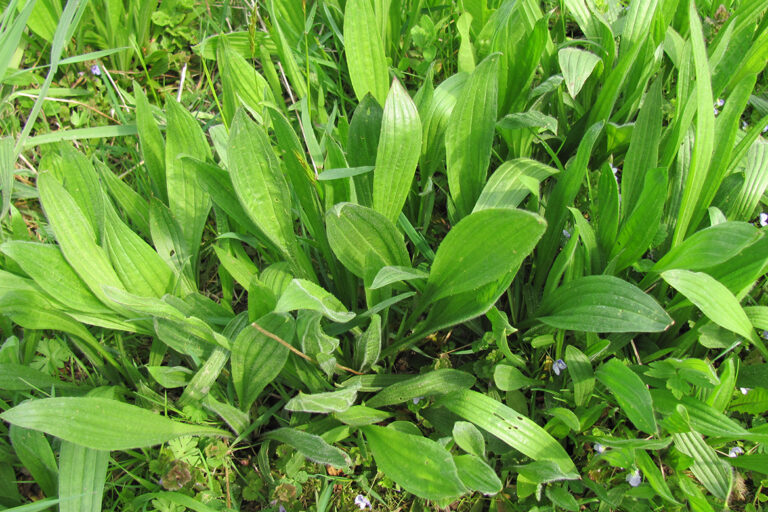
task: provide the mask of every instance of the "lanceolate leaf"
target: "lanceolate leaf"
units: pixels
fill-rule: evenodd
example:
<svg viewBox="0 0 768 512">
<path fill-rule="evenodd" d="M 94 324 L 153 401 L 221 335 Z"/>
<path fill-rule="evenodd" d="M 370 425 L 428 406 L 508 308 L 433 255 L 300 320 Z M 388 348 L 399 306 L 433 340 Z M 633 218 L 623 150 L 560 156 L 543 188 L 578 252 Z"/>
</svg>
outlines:
<svg viewBox="0 0 768 512">
<path fill-rule="evenodd" d="M 700 434 L 693 432 L 673 434 L 676 448 L 686 455 L 693 458 L 694 462 L 690 469 L 693 474 L 713 495 L 722 500 L 727 501 L 730 495 L 733 479 L 733 473 L 727 463 L 719 459 L 714 450 L 704 442 Z"/>
<path fill-rule="evenodd" d="M 316 284 L 300 279 L 293 279 L 278 300 L 275 311 L 279 313 L 305 309 L 319 312 L 331 320 L 338 322 L 346 322 L 354 318 L 355 313 L 347 311 L 346 307 L 334 296 Z"/>
<path fill-rule="evenodd" d="M 449 452 L 438 443 L 426 438 L 401 432 L 392 428 L 368 426 L 362 428 L 376 464 L 382 472 L 409 492 L 421 497 L 434 500 L 457 497 L 467 491 L 459 477 L 456 466 Z"/>
<path fill-rule="evenodd" d="M 519 267 L 523 260 L 532 250 L 546 228 L 542 217 L 521 210 L 501 209 L 490 209 L 474 212 L 451 229 L 438 248 L 422 300 L 431 302 L 443 297 L 451 296 L 479 288 L 487 284 L 497 281 Z"/>
<path fill-rule="evenodd" d="M 528 158 L 518 158 L 504 163 L 496 169 L 489 179 L 474 207 L 474 211 L 492 208 L 517 208 L 531 192 L 525 181 L 541 182 L 559 171 L 556 169 Z"/>
<path fill-rule="evenodd" d="M 587 51 L 569 47 L 561 49 L 558 53 L 558 61 L 563 74 L 568 91 L 572 98 L 576 98 L 581 89 L 586 81 L 592 73 L 600 58 L 594 54 Z"/>
<path fill-rule="evenodd" d="M 265 434 L 265 437 L 290 445 L 307 458 L 315 462 L 329 465 L 340 468 L 347 468 L 351 462 L 348 455 L 341 450 L 327 443 L 322 437 L 299 430 L 291 428 L 281 428 Z"/>
<path fill-rule="evenodd" d="M 561 469 L 568 473 L 576 468 L 563 447 L 542 428 L 534 422 L 490 397 L 471 390 L 465 390 L 447 395 L 436 403 L 492 434 L 522 453 L 535 460 L 543 459 L 556 462 Z"/>
<path fill-rule="evenodd" d="M 400 84 L 398 80 L 394 79 L 384 107 L 382 122 L 373 180 L 373 208 L 394 223 L 397 219 L 408 196 L 421 150 L 422 140 L 422 128 L 417 109 L 407 92 Z"/>
<path fill-rule="evenodd" d="M 619 278 L 606 275 L 581 277 L 558 288 L 543 300 L 537 314 L 539 320 L 554 327 L 587 332 L 656 332 L 665 330 L 672 323 L 671 319 L 654 299 L 635 286 Z"/>
<path fill-rule="evenodd" d="M 59 482 L 60 512 L 102 512 L 102 498 L 110 455 L 108 451 L 92 449 L 66 441 L 61 444 Z"/>
<path fill-rule="evenodd" d="M 370 92 L 380 105 L 384 104 L 388 88 L 389 78 L 382 35 L 376 21 L 375 13 L 369 0 L 351 0 L 346 3 L 344 23 L 345 52 L 349 69 L 350 79 L 358 101 L 362 101 L 366 94 Z"/>
<path fill-rule="evenodd" d="M 497 115 L 499 56 L 494 54 L 479 64 L 466 83 L 450 116 L 445 137 L 447 157 L 447 174 L 451 197 L 455 205 L 458 219 L 470 213 L 485 184 L 490 158 Z"/>
<path fill-rule="evenodd" d="M 366 402 L 369 407 L 381 407 L 395 404 L 418 398 L 422 398 L 437 395 L 441 395 L 455 391 L 469 388 L 475 383 L 475 377 L 468 373 L 452 369 L 440 369 L 410 378 L 404 381 L 393 384 L 387 387 Z"/>
<path fill-rule="evenodd" d="M 638 375 L 614 358 L 605 363 L 597 370 L 596 375 L 598 379 L 615 397 L 619 405 L 633 424 L 639 429 L 650 434 L 655 434 L 657 430 L 652 398 L 646 386 Z"/>
<path fill-rule="evenodd" d="M 306 394 L 300 391 L 298 395 L 291 399 L 285 406 L 286 410 L 293 411 L 299 411 L 317 413 L 342 413 L 349 409 L 354 403 L 357 397 L 358 386 L 345 387 L 336 391 L 322 393 Z"/>
<path fill-rule="evenodd" d="M 754 343 L 764 356 L 768 356 L 768 352 L 753 330 L 752 324 L 736 298 L 725 286 L 708 274 L 683 270 L 670 270 L 661 274 L 664 280 L 681 293 L 694 304 L 711 320 L 722 327 L 738 334 Z"/>
<path fill-rule="evenodd" d="M 81 398 L 50 398 L 30 400 L 0 414 L 0 419 L 22 427 L 40 431 L 79 445 L 98 450 L 123 450 L 150 446 L 162 443 L 183 435 L 207 435 L 228 436 L 227 432 L 209 427 L 181 423 L 139 407 L 109 399 L 93 397 Z"/>
</svg>

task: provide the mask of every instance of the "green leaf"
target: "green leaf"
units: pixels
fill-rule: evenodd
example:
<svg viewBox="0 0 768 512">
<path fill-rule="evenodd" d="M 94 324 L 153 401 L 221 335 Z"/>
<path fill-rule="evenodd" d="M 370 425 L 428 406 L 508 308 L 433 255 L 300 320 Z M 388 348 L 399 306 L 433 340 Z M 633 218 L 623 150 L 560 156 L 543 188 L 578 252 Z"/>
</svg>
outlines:
<svg viewBox="0 0 768 512">
<path fill-rule="evenodd" d="M 645 476 L 651 486 L 661 497 L 669 502 L 679 505 L 680 504 L 673 496 L 660 470 L 653 461 L 646 451 L 638 448 L 635 452 L 635 463 Z"/>
<path fill-rule="evenodd" d="M 514 468 L 518 473 L 531 482 L 537 484 L 541 484 L 566 480 L 576 480 L 580 478 L 579 474 L 574 471 L 569 471 L 565 472 L 554 461 L 546 460 L 542 460 L 527 464 L 514 466 Z"/>
<path fill-rule="evenodd" d="M 547 497 L 555 506 L 571 512 L 577 512 L 580 510 L 578 502 L 576 500 L 566 487 L 556 486 L 546 486 L 545 493 Z"/>
<path fill-rule="evenodd" d="M 426 279 L 429 277 L 429 273 L 422 270 L 404 266 L 386 266 L 381 268 L 374 278 L 372 282 L 368 288 L 373 289 L 378 289 L 397 282 Z"/>
<path fill-rule="evenodd" d="M 81 398 L 52 398 L 29 400 L 0 414 L 0 418 L 12 424 L 31 429 L 38 430 L 73 443 L 98 450 L 125 450 L 156 445 L 184 435 L 199 435 L 230 436 L 227 432 L 215 428 L 181 423 L 136 406 L 105 398 L 85 397 Z"/>
<path fill-rule="evenodd" d="M 752 324 L 736 298 L 724 285 L 708 274 L 683 270 L 669 270 L 661 274 L 662 278 L 694 304 L 713 322 L 749 340 L 768 358 L 768 351 L 760 340 L 755 334 Z"/>
<path fill-rule="evenodd" d="M 768 475 L 768 454 L 762 453 L 753 453 L 755 454 L 743 455 L 729 461 L 732 466 L 749 471 L 753 471 L 764 475 Z"/>
<path fill-rule="evenodd" d="M 604 363 L 598 368 L 596 375 L 599 381 L 609 390 L 635 427 L 649 434 L 655 434 L 657 429 L 652 398 L 648 389 L 638 375 L 628 368 L 618 360 L 614 358 Z"/>
<path fill-rule="evenodd" d="M 165 160 L 165 142 L 158 126 L 152 115 L 148 101 L 145 94 L 140 86 L 134 82 L 134 91 L 136 107 L 136 124 L 141 152 L 152 186 L 153 193 L 163 201 L 167 201 L 167 194 Z"/>
<path fill-rule="evenodd" d="M 221 81 L 223 93 L 222 112 L 226 124 L 230 124 L 237 108 L 242 105 L 246 106 L 252 113 L 260 113 L 262 102 L 266 100 L 272 102 L 273 98 L 267 82 L 241 54 L 229 47 L 220 47 L 217 53 L 217 61 L 221 67 Z"/>
<path fill-rule="evenodd" d="M 373 181 L 373 205 L 375 210 L 381 213 L 392 222 L 396 222 L 410 191 L 421 149 L 422 139 L 422 126 L 416 106 L 398 80 L 394 79 L 384 107 Z"/>
<path fill-rule="evenodd" d="M 474 424 L 464 421 L 455 421 L 452 431 L 452 435 L 458 446 L 468 453 L 475 455 L 481 458 L 485 456 L 485 441 L 481 433 Z"/>
<path fill-rule="evenodd" d="M 241 108 L 235 115 L 230 134 L 227 150 L 229 161 L 229 170 L 236 194 L 245 211 L 253 222 L 284 255 L 296 261 L 299 248 L 293 228 L 293 216 L 291 212 L 291 193 L 278 159 L 263 128 L 257 126 Z"/>
<path fill-rule="evenodd" d="M 351 82 L 358 100 L 362 102 L 367 93 L 371 93 L 380 105 L 384 104 L 388 89 L 389 77 L 383 41 L 371 3 L 367 0 L 351 0 L 346 3 L 343 28 L 346 58 Z"/>
<path fill-rule="evenodd" d="M 558 61 L 563 74 L 568 91 L 572 98 L 576 98 L 581 89 L 586 81 L 592 73 L 600 58 L 592 53 L 581 49 L 568 47 L 558 51 Z"/>
<path fill-rule="evenodd" d="M 291 411 L 297 411 L 315 413 L 343 413 L 353 405 L 356 400 L 359 387 L 350 386 L 339 390 L 331 392 L 308 394 L 299 391 L 298 395 L 293 398 L 286 404 L 285 409 Z"/>
<path fill-rule="evenodd" d="M 595 379 L 591 363 L 588 357 L 576 347 L 572 345 L 568 345 L 565 350 L 565 360 L 567 364 L 567 368 L 574 385 L 574 401 L 577 406 L 586 405 L 594 389 Z"/>
<path fill-rule="evenodd" d="M 433 302 L 441 298 L 475 290 L 483 286 L 497 281 L 516 271 L 526 256 L 532 251 L 545 229 L 545 224 L 542 218 L 527 211 L 503 209 L 489 209 L 472 213 L 453 227 L 442 241 L 437 251 L 422 299 L 426 302 Z"/>
<path fill-rule="evenodd" d="M 45 373 L 26 365 L 11 363 L 0 363 L 0 390 L 11 391 L 26 391 L 34 389 L 39 389 L 48 390 L 54 386 L 59 390 L 70 390 L 79 388 L 76 384 L 61 381 Z"/>
<path fill-rule="evenodd" d="M 417 398 L 422 398 L 437 395 L 441 395 L 455 391 L 470 388 L 475 382 L 475 377 L 468 373 L 452 369 L 439 369 L 390 385 L 365 402 L 367 406 L 374 407 L 379 407 L 397 404 Z"/>
<path fill-rule="evenodd" d="M 355 313 L 349 312 L 346 308 L 338 299 L 321 287 L 309 281 L 301 279 L 293 279 L 281 295 L 275 308 L 275 312 L 282 313 L 297 310 L 306 310 L 317 311 L 327 318 L 335 322 L 347 322 L 355 318 Z"/>
<path fill-rule="evenodd" d="M 50 223 L 53 228 L 62 253 L 72 267 L 96 296 L 104 303 L 110 304 L 103 291 L 103 286 L 110 286 L 119 289 L 124 289 L 121 281 L 114 270 L 105 251 L 97 243 L 93 228 L 70 194 L 48 173 L 43 173 L 38 178 L 37 184 L 42 204 Z"/>
<path fill-rule="evenodd" d="M 463 484 L 469 489 L 480 492 L 487 496 L 499 493 L 503 487 L 502 483 L 491 466 L 478 456 L 473 454 L 466 454 L 453 457 L 459 477 Z"/>
<path fill-rule="evenodd" d="M 459 477 L 456 465 L 449 452 L 435 441 L 419 436 L 404 433 L 391 428 L 375 426 L 361 427 L 379 470 L 407 491 L 420 497 L 433 500 L 458 497 L 467 491 Z"/>
<path fill-rule="evenodd" d="M 714 450 L 704 442 L 700 434 L 693 432 L 673 434 L 675 446 L 682 453 L 694 459 L 694 463 L 689 469 L 704 487 L 716 497 L 727 502 L 733 483 L 733 473 L 728 464 L 720 460 Z"/>
<path fill-rule="evenodd" d="M 59 473 L 55 457 L 47 438 L 43 433 L 12 425 L 7 433 L 16 456 L 27 472 L 31 475 L 35 482 L 48 498 L 57 495 L 57 480 Z"/>
<path fill-rule="evenodd" d="M 756 388 L 748 391 L 747 395 L 741 395 L 733 399 L 729 406 L 729 410 L 736 412 L 757 415 L 765 414 L 768 409 L 768 389 L 760 388 Z"/>
<path fill-rule="evenodd" d="M 548 130 L 554 134 L 557 134 L 558 123 L 557 119 L 536 110 L 530 110 L 525 112 L 519 112 L 507 115 L 498 122 L 498 127 L 505 130 L 518 130 L 525 129 L 527 133 L 529 128 L 536 128 L 539 130 L 530 130 L 534 133 L 540 133 Z"/>
<path fill-rule="evenodd" d="M 536 423 L 490 397 L 471 390 L 463 390 L 447 395 L 438 401 L 436 405 L 442 406 L 500 439 L 515 449 L 534 460 L 545 459 L 556 463 L 564 472 L 568 473 L 574 470 L 575 466 L 562 446 L 541 427 Z"/>
<path fill-rule="evenodd" d="M 522 374 L 522 372 L 513 366 L 505 364 L 498 364 L 494 369 L 494 373 L 493 377 L 496 385 L 501 391 L 513 391 L 530 386 L 536 382 Z"/>
<path fill-rule="evenodd" d="M 391 221 L 375 210 L 350 203 L 339 203 L 329 210 L 326 215 L 328 241 L 335 255 L 350 272 L 370 283 L 383 266 L 410 266 L 410 260 L 402 235 Z M 374 273 L 370 276 L 366 275 L 366 268 Z"/>
<path fill-rule="evenodd" d="M 288 357 L 289 349 L 275 340 L 270 338 L 254 327 L 249 326 L 240 331 L 233 344 L 231 357 L 232 377 L 233 383 L 239 399 L 241 410 L 247 411 L 264 388 L 277 377 L 283 368 Z M 294 336 L 295 328 L 293 320 L 287 315 L 271 314 L 261 318 L 257 322 L 262 329 L 275 335 L 289 343 Z"/>
<path fill-rule="evenodd" d="M 101 303 L 66 261 L 59 247 L 32 242 L 16 241 L 8 241 L 0 246 L 0 250 L 12 259 L 52 298 L 68 307 L 82 312 L 95 313 L 108 313 L 112 312 Z"/>
<path fill-rule="evenodd" d="M 539 183 L 560 171 L 556 169 L 528 158 L 521 158 L 505 162 L 496 169 L 488 180 L 479 197 L 473 211 L 496 208 L 517 208 L 531 192 L 526 180 L 531 179 Z"/>
<path fill-rule="evenodd" d="M 341 450 L 327 443 L 322 437 L 299 430 L 291 428 L 282 428 L 265 433 L 264 437 L 271 439 L 290 445 L 309 460 L 326 465 L 330 465 L 339 468 L 348 468 L 351 463 L 348 455 Z"/>
<path fill-rule="evenodd" d="M 664 331 L 673 321 L 655 300 L 635 286 L 619 278 L 606 275 L 583 277 L 564 284 L 543 300 L 537 314 L 537 318 L 546 324 L 557 328 L 589 332 L 655 332 Z"/>
<path fill-rule="evenodd" d="M 471 212 L 485 184 L 491 153 L 497 115 L 499 60 L 499 54 L 494 54 L 483 60 L 476 68 L 465 85 L 450 116 L 445 135 L 445 141 L 447 157 L 447 174 L 450 194 L 456 208 L 457 218 L 461 218 Z"/>
<path fill-rule="evenodd" d="M 183 159 L 179 158 L 182 154 L 204 161 L 211 158 L 210 147 L 200 126 L 193 116 L 176 101 L 169 99 L 166 104 L 166 113 L 168 121 L 165 160 L 167 193 L 169 209 L 179 225 L 185 252 L 191 256 L 191 269 L 195 269 L 203 230 L 211 205 L 210 198 L 197 181 L 194 169 Z"/>
<path fill-rule="evenodd" d="M 361 371 L 365 371 L 377 362 L 378 362 L 381 350 L 382 338 L 382 334 L 381 317 L 377 314 L 373 314 L 368 329 L 357 338 L 355 344 L 355 350 L 353 355 L 356 367 Z"/>
<path fill-rule="evenodd" d="M 60 459 L 59 486 L 60 512 L 101 512 L 104 487 L 107 477 L 107 470 L 110 458 L 109 451 L 97 450 L 64 441 L 61 445 Z"/>
<path fill-rule="evenodd" d="M 345 411 L 340 413 L 336 413 L 332 416 L 338 420 L 347 425 L 355 427 L 363 426 L 381 422 L 393 416 L 388 412 L 379 410 L 364 406 L 356 406 L 354 405 Z"/>
</svg>

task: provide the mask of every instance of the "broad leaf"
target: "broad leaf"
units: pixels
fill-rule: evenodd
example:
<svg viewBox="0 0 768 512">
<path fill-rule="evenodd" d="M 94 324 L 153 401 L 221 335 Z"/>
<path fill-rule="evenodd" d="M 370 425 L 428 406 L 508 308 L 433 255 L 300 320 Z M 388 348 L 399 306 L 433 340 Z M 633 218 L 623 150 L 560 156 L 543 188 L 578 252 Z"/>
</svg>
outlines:
<svg viewBox="0 0 768 512">
<path fill-rule="evenodd" d="M 281 428 L 264 434 L 266 438 L 275 440 L 290 445 L 311 461 L 340 468 L 348 468 L 351 463 L 348 455 L 341 450 L 327 443 L 322 437 L 299 430 L 291 428 Z"/>
<path fill-rule="evenodd" d="M 648 389 L 638 375 L 614 358 L 602 364 L 596 372 L 596 377 L 615 397 L 619 405 L 636 428 L 650 434 L 655 434 L 657 429 L 652 398 Z"/>
<path fill-rule="evenodd" d="M 455 391 L 469 388 L 475 383 L 475 377 L 468 373 L 452 369 L 441 369 L 425 373 L 391 385 L 382 390 L 378 394 L 366 401 L 366 405 L 373 407 L 381 407 L 400 403 L 417 398 L 422 398 L 437 395 L 441 395 Z"/>
<path fill-rule="evenodd" d="M 279 313 L 297 310 L 310 310 L 319 312 L 327 318 L 336 322 L 346 322 L 355 317 L 355 313 L 349 312 L 346 308 L 338 299 L 321 287 L 311 282 L 300 279 L 293 279 L 280 297 L 274 311 Z"/>
<path fill-rule="evenodd" d="M 384 104 L 388 89 L 389 77 L 383 41 L 371 3 L 367 0 L 351 0 L 346 3 L 343 27 L 346 57 L 349 70 L 350 79 L 358 101 L 362 101 L 366 94 L 371 93 L 380 105 Z"/>
<path fill-rule="evenodd" d="M 575 48 L 570 47 L 561 49 L 558 53 L 558 60 L 569 94 L 575 99 L 586 81 L 592 73 L 595 67 L 600 60 L 598 56 L 590 52 Z"/>
<path fill-rule="evenodd" d="M 110 453 L 106 451 L 89 448 L 65 441 L 61 443 L 59 484 L 60 512 L 102 512 L 102 498 L 104 487 L 107 477 L 107 469 L 110 458 Z"/>
</svg>

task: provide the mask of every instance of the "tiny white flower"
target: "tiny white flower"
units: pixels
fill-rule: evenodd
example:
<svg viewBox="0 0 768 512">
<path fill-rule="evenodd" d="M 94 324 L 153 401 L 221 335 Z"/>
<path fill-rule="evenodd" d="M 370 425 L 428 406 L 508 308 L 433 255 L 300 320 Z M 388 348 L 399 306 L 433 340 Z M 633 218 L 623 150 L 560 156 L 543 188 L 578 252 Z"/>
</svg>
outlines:
<svg viewBox="0 0 768 512">
<path fill-rule="evenodd" d="M 593 446 L 594 451 L 599 454 L 603 454 L 606 450 L 606 447 L 603 445 L 599 443 L 595 443 Z"/>
<path fill-rule="evenodd" d="M 562 370 L 565 370 L 567 367 L 566 363 L 561 359 L 558 359 L 558 360 L 554 362 L 552 368 L 555 374 L 559 376 Z"/>
<path fill-rule="evenodd" d="M 359 494 L 355 497 L 354 504 L 356 505 L 362 510 L 366 508 L 372 508 L 370 501 L 364 496 L 360 494 Z"/>
<path fill-rule="evenodd" d="M 742 121 L 742 128 L 743 130 L 747 130 L 748 126 L 748 123 L 746 121 Z"/>
<path fill-rule="evenodd" d="M 567 230 L 563 230 L 563 235 L 566 239 L 570 239 L 571 238 L 571 234 Z"/>
<path fill-rule="evenodd" d="M 424 397 L 415 397 L 417 398 L 413 398 L 412 401 L 414 405 L 418 404 Z"/>
<path fill-rule="evenodd" d="M 767 126 L 763 128 L 762 133 L 764 133 L 768 132 L 768 124 Z"/>
<path fill-rule="evenodd" d="M 743 449 L 740 447 L 736 446 L 731 448 L 728 454 L 728 457 L 733 458 L 735 458 L 744 453 Z"/>
<path fill-rule="evenodd" d="M 609 164 L 611 170 L 615 178 L 617 176 L 617 172 L 620 170 L 616 167 L 611 163 L 612 164 Z"/>
<path fill-rule="evenodd" d="M 751 388 L 741 387 L 740 386 L 739 390 L 742 394 L 743 395 L 747 395 Z"/>
<path fill-rule="evenodd" d="M 763 227 L 768 226 L 768 213 L 762 212 L 759 216 L 759 225 Z"/>
<path fill-rule="evenodd" d="M 626 480 L 629 484 L 630 486 L 634 487 L 638 487 L 642 482 L 642 478 L 639 470 L 635 470 L 634 472 L 627 475 Z"/>
</svg>

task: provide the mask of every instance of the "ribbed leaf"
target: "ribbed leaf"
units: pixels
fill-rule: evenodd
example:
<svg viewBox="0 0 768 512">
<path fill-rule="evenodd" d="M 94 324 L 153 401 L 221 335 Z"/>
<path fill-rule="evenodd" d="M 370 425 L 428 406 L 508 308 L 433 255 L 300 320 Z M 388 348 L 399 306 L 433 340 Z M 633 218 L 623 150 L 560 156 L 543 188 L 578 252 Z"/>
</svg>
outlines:
<svg viewBox="0 0 768 512">
<path fill-rule="evenodd" d="M 97 450 L 64 441 L 61 445 L 60 459 L 59 486 L 60 512 L 102 512 L 102 497 L 107 474 L 107 469 L 110 458 L 109 451 Z"/>
<path fill-rule="evenodd" d="M 346 3 L 343 28 L 346 58 L 349 70 L 350 79 L 358 101 L 362 101 L 367 93 L 371 93 L 380 105 L 384 104 L 388 89 L 389 77 L 382 35 L 378 26 L 373 8 L 369 0 L 351 0 Z"/>
<path fill-rule="evenodd" d="M 163 201 L 167 201 L 167 192 L 165 168 L 165 142 L 159 128 L 152 115 L 148 101 L 142 89 L 134 82 L 134 90 L 136 105 L 136 122 L 141 152 L 152 186 L 153 192 Z"/>
<path fill-rule="evenodd" d="M 375 210 L 381 213 L 393 223 L 397 220 L 410 191 L 422 144 L 422 126 L 416 106 L 398 80 L 394 78 L 384 108 L 373 179 L 373 205 Z"/>
<path fill-rule="evenodd" d="M 456 209 L 458 219 L 471 212 L 485 184 L 491 152 L 497 115 L 499 55 L 492 55 L 479 64 L 466 83 L 450 116 L 445 136 L 447 159 L 447 174 L 450 193 Z"/>
<path fill-rule="evenodd" d="M 440 369 L 410 378 L 404 381 L 390 385 L 373 397 L 366 401 L 366 405 L 372 407 L 381 407 L 404 402 L 412 399 L 444 394 L 459 390 L 471 388 L 475 381 L 475 377 L 468 373 L 452 369 Z"/>
<path fill-rule="evenodd" d="M 290 445 L 298 451 L 308 459 L 321 464 L 334 466 L 340 468 L 348 468 L 351 463 L 348 455 L 341 450 L 327 443 L 322 437 L 299 430 L 291 428 L 282 428 L 266 433 L 265 437 Z"/>
<path fill-rule="evenodd" d="M 81 398 L 52 398 L 29 400 L 0 414 L 0 418 L 12 424 L 31 429 L 38 430 L 73 443 L 98 450 L 125 450 L 156 445 L 183 435 L 205 435 L 228 436 L 227 432 L 209 427 L 181 423 L 139 407 L 109 399 L 93 397 Z"/>
<path fill-rule="evenodd" d="M 588 51 L 570 47 L 561 49 L 558 53 L 558 60 L 569 94 L 575 99 L 586 81 L 592 73 L 595 67 L 600 60 L 598 56 Z"/>
<path fill-rule="evenodd" d="M 458 475 L 463 484 L 468 488 L 482 493 L 486 495 L 491 495 L 496 494 L 501 491 L 503 486 L 501 481 L 492 468 L 483 459 L 476 455 L 472 454 L 466 454 L 464 455 L 454 456 L 454 462 L 458 471 Z"/>
<path fill-rule="evenodd" d="M 549 166 L 527 158 L 518 158 L 504 163 L 496 169 L 489 179 L 475 205 L 473 211 L 496 208 L 517 208 L 531 192 L 530 184 L 543 182 L 547 178 L 557 173 L 558 170 Z"/>
<path fill-rule="evenodd" d="M 554 327 L 587 332 L 656 332 L 665 330 L 672 323 L 671 319 L 656 301 L 637 287 L 621 279 L 606 275 L 581 277 L 558 288 L 543 300 L 537 314 L 539 320 Z"/>
<path fill-rule="evenodd" d="M 650 434 L 656 433 L 657 429 L 652 399 L 649 391 L 638 375 L 614 358 L 604 363 L 598 368 L 596 375 L 598 379 L 614 396 L 619 405 L 636 428 Z"/>
<path fill-rule="evenodd" d="M 442 406 L 490 433 L 525 455 L 535 460 L 543 459 L 555 462 L 564 472 L 570 472 L 576 468 L 568 455 L 561 445 L 542 428 L 534 422 L 490 397 L 471 390 L 465 390 L 447 395 L 435 404 Z"/>
<path fill-rule="evenodd" d="M 373 426 L 362 427 L 362 429 L 379 470 L 409 492 L 421 497 L 434 500 L 457 497 L 467 491 L 460 479 L 453 459 L 448 451 L 435 441 L 419 436 L 404 433 L 392 428 Z"/>
<path fill-rule="evenodd" d="M 586 355 L 573 345 L 567 345 L 565 352 L 565 359 L 568 371 L 574 386 L 574 400 L 577 406 L 581 406 L 586 404 L 594 388 L 595 380 L 594 374 L 590 360 Z"/>
<path fill-rule="evenodd" d="M 306 310 L 317 311 L 329 319 L 338 322 L 346 322 L 355 317 L 355 313 L 349 312 L 346 308 L 338 299 L 321 287 L 308 281 L 300 279 L 293 279 L 278 300 L 274 311 L 278 313 L 299 310 Z"/>
<path fill-rule="evenodd" d="M 451 432 L 458 446 L 468 453 L 481 457 L 485 457 L 485 441 L 481 433 L 474 424 L 464 421 L 456 421 Z"/>
<path fill-rule="evenodd" d="M 299 391 L 298 395 L 293 398 L 286 404 L 285 409 L 291 411 L 296 411 L 316 413 L 342 413 L 348 410 L 355 403 L 359 386 L 349 386 L 336 391 L 331 392 L 308 394 Z"/>
<path fill-rule="evenodd" d="M 700 434 L 693 432 L 673 434 L 676 448 L 686 455 L 693 458 L 694 462 L 690 469 L 693 474 L 705 488 L 718 498 L 725 501 L 729 498 L 733 482 L 733 473 L 727 463 L 720 460 L 714 450 L 705 443 Z"/>
</svg>

